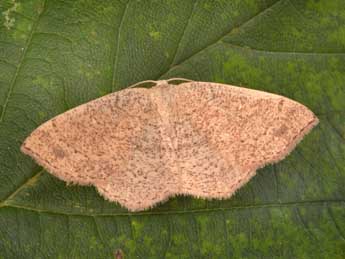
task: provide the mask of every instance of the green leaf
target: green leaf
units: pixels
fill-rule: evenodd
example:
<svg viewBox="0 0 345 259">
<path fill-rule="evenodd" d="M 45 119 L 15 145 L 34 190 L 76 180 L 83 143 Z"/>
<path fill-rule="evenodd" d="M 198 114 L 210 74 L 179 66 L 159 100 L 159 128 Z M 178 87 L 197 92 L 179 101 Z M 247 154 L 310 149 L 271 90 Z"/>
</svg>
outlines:
<svg viewBox="0 0 345 259">
<path fill-rule="evenodd" d="M 236 0 L 229 1 L 197 0 L 98 1 L 94 0 L 1 0 L 0 8 L 0 258 L 115 258 L 116 251 L 121 251 L 125 258 L 344 258 L 345 251 L 345 2 L 341 0 Z M 27 135 L 43 122 L 78 105 L 143 80 L 182 77 L 203 81 L 221 82 L 263 90 L 286 96 L 304 104 L 317 114 L 321 122 L 284 161 L 260 170 L 254 178 L 230 199 L 209 201 L 187 197 L 177 197 L 149 211 L 138 213 L 129 213 L 118 205 L 104 201 L 92 187 L 69 186 L 49 174 L 20 152 L 19 147 Z"/>
</svg>

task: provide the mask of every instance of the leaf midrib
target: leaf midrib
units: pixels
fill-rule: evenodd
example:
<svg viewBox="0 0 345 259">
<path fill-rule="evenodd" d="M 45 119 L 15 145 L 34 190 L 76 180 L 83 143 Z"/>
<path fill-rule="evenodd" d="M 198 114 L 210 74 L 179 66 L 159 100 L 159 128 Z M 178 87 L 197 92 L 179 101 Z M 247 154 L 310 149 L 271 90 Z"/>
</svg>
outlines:
<svg viewBox="0 0 345 259">
<path fill-rule="evenodd" d="M 241 206 L 223 207 L 212 208 L 192 209 L 180 210 L 152 211 L 134 212 L 106 213 L 70 213 L 58 211 L 51 210 L 39 209 L 31 207 L 12 204 L 7 204 L 3 206 L 0 205 L 0 211 L 2 207 L 3 208 L 10 208 L 21 209 L 38 213 L 44 213 L 57 215 L 74 216 L 97 217 L 103 217 L 126 216 L 136 216 L 159 215 L 170 215 L 183 214 L 206 213 L 218 211 L 233 211 L 253 209 L 274 208 L 283 208 L 298 207 L 317 206 L 333 204 L 345 204 L 345 200 L 339 199 L 327 199 L 323 200 L 319 200 L 296 201 L 288 202 L 276 203 L 272 203 L 254 204 Z"/>
</svg>

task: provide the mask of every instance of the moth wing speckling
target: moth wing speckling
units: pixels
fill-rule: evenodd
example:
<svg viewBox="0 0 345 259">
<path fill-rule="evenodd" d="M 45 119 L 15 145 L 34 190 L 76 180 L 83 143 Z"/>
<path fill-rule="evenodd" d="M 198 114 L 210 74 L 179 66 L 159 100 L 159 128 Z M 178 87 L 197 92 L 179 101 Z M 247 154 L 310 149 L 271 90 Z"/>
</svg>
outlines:
<svg viewBox="0 0 345 259">
<path fill-rule="evenodd" d="M 156 105 L 151 98 L 150 91 L 144 88 L 134 88 L 124 90 L 99 98 L 68 111 L 46 122 L 39 127 L 26 139 L 21 148 L 23 152 L 31 156 L 51 173 L 64 181 L 84 185 L 95 185 L 99 192 L 107 199 L 118 202 L 132 210 L 136 210 L 140 208 L 145 208 L 163 199 L 170 194 L 170 185 L 172 181 L 166 161 L 169 151 L 162 139 L 164 134 L 161 118 L 157 111 Z"/>
<path fill-rule="evenodd" d="M 171 86 L 168 81 L 158 81 L 156 86 L 150 89 L 140 88 L 126 89 L 100 98 L 77 107 L 58 116 L 41 125 L 26 139 L 21 148 L 23 152 L 31 156 L 51 173 L 64 181 L 93 186 L 107 199 L 118 202 L 132 211 L 144 210 L 177 194 L 186 194 L 206 198 L 224 198 L 229 197 L 252 177 L 257 169 L 269 163 L 274 163 L 283 159 L 318 122 L 316 116 L 305 106 L 285 97 L 260 91 L 222 84 L 203 82 L 190 82 Z"/>
<path fill-rule="evenodd" d="M 175 99 L 178 104 L 178 111 L 179 117 L 176 125 L 180 158 L 179 163 L 183 178 L 184 192 L 195 196 L 220 198 L 229 197 L 252 177 L 257 169 L 269 164 L 281 161 L 318 122 L 317 117 L 304 105 L 282 96 L 255 90 L 223 84 L 204 82 L 182 83 L 176 87 Z"/>
</svg>

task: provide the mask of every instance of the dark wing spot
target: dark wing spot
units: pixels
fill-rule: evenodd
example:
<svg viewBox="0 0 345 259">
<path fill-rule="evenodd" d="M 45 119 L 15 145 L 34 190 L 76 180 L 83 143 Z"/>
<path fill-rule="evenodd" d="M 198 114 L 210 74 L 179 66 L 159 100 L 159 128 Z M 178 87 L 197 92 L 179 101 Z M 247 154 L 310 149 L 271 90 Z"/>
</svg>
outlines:
<svg viewBox="0 0 345 259">
<path fill-rule="evenodd" d="M 278 137 L 280 137 L 286 133 L 288 129 L 288 128 L 284 123 L 281 127 L 276 130 L 275 129 L 274 135 Z"/>
<path fill-rule="evenodd" d="M 61 159 L 65 157 L 65 154 L 63 150 L 59 147 L 54 147 L 53 149 L 53 153 L 57 158 Z"/>
</svg>

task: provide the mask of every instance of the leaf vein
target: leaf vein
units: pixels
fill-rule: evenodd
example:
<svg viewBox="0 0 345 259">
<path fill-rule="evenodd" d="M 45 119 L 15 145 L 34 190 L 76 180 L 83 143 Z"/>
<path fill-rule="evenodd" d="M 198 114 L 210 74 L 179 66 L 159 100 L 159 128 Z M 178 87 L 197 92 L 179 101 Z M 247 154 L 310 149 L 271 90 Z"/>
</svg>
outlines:
<svg viewBox="0 0 345 259">
<path fill-rule="evenodd" d="M 118 63 L 119 51 L 121 37 L 121 33 L 124 20 L 129 6 L 130 0 L 127 1 L 125 8 L 124 6 L 124 11 L 121 18 L 118 30 L 117 36 L 116 51 L 114 59 L 113 70 L 112 82 L 111 87 L 111 92 L 113 92 L 116 79 Z"/>
<path fill-rule="evenodd" d="M 299 220 L 303 226 L 303 227 L 312 240 L 317 240 L 317 239 L 310 229 L 306 222 L 304 221 L 300 212 L 299 208 L 296 208 L 295 211 L 297 216 Z"/>
<path fill-rule="evenodd" d="M 101 233 L 99 229 L 97 221 L 95 216 L 92 216 L 92 218 L 94 222 L 96 232 L 98 235 L 100 239 L 104 246 L 109 248 L 110 249 L 110 247 L 109 247 L 107 242 L 105 242 L 105 241 L 102 234 Z"/>
<path fill-rule="evenodd" d="M 314 52 L 300 51 L 290 51 L 268 50 L 252 48 L 253 47 L 239 45 L 224 41 L 220 41 L 220 43 L 226 45 L 236 48 L 240 48 L 244 50 L 258 52 L 270 54 L 282 54 L 293 55 L 297 54 L 302 55 L 336 55 L 345 56 L 345 53 L 343 52 L 318 52 L 312 51 Z"/>
<path fill-rule="evenodd" d="M 33 182 L 35 181 L 43 174 L 44 170 L 45 169 L 41 169 L 41 170 L 35 173 L 22 184 L 17 188 L 16 188 L 14 192 L 10 193 L 8 196 L 7 195 L 1 203 L 0 201 L 0 208 L 3 207 L 8 206 L 8 202 L 12 199 L 19 193 Z"/>
<path fill-rule="evenodd" d="M 263 14 L 274 7 L 275 6 L 279 4 L 283 0 L 278 0 L 278 1 L 270 5 L 264 9 L 252 16 L 247 20 L 235 27 L 231 28 L 231 30 L 224 33 L 214 41 L 210 43 L 206 46 L 195 52 L 179 62 L 168 68 L 169 69 L 157 77 L 157 79 L 161 79 L 162 78 L 172 70 L 177 67 L 181 65 L 195 56 L 205 51 L 220 42 L 229 34 L 233 31 L 243 27 L 244 26 L 259 16 Z"/>
<path fill-rule="evenodd" d="M 172 63 L 171 61 L 170 67 L 173 66 L 176 61 L 177 55 L 180 48 L 181 43 L 185 35 L 187 29 L 189 25 L 195 9 L 196 4 L 197 6 L 197 1 L 195 0 L 191 10 L 191 12 L 185 25 L 183 29 L 183 31 L 180 38 L 178 42 L 178 44 L 175 50 L 175 52 L 173 56 Z"/>
<path fill-rule="evenodd" d="M 24 59 L 31 44 L 34 32 L 36 29 L 39 21 L 41 17 L 44 12 L 45 6 L 46 1 L 43 1 L 43 4 L 42 9 L 38 16 L 37 20 L 34 22 L 27 41 L 26 45 L 23 50 L 23 52 L 18 65 L 16 69 L 15 73 L 11 82 L 4 102 L 2 111 L 0 115 L 0 124 L 3 122 L 7 106 L 11 95 L 13 91 L 14 86 L 16 83 L 19 73 L 20 69 L 21 70 Z"/>
<path fill-rule="evenodd" d="M 327 210 L 329 215 L 334 224 L 335 227 L 338 233 L 341 238 L 341 239 L 345 241 L 345 237 L 340 228 L 336 220 L 335 219 L 332 211 L 329 207 L 328 205 Z"/>
</svg>

